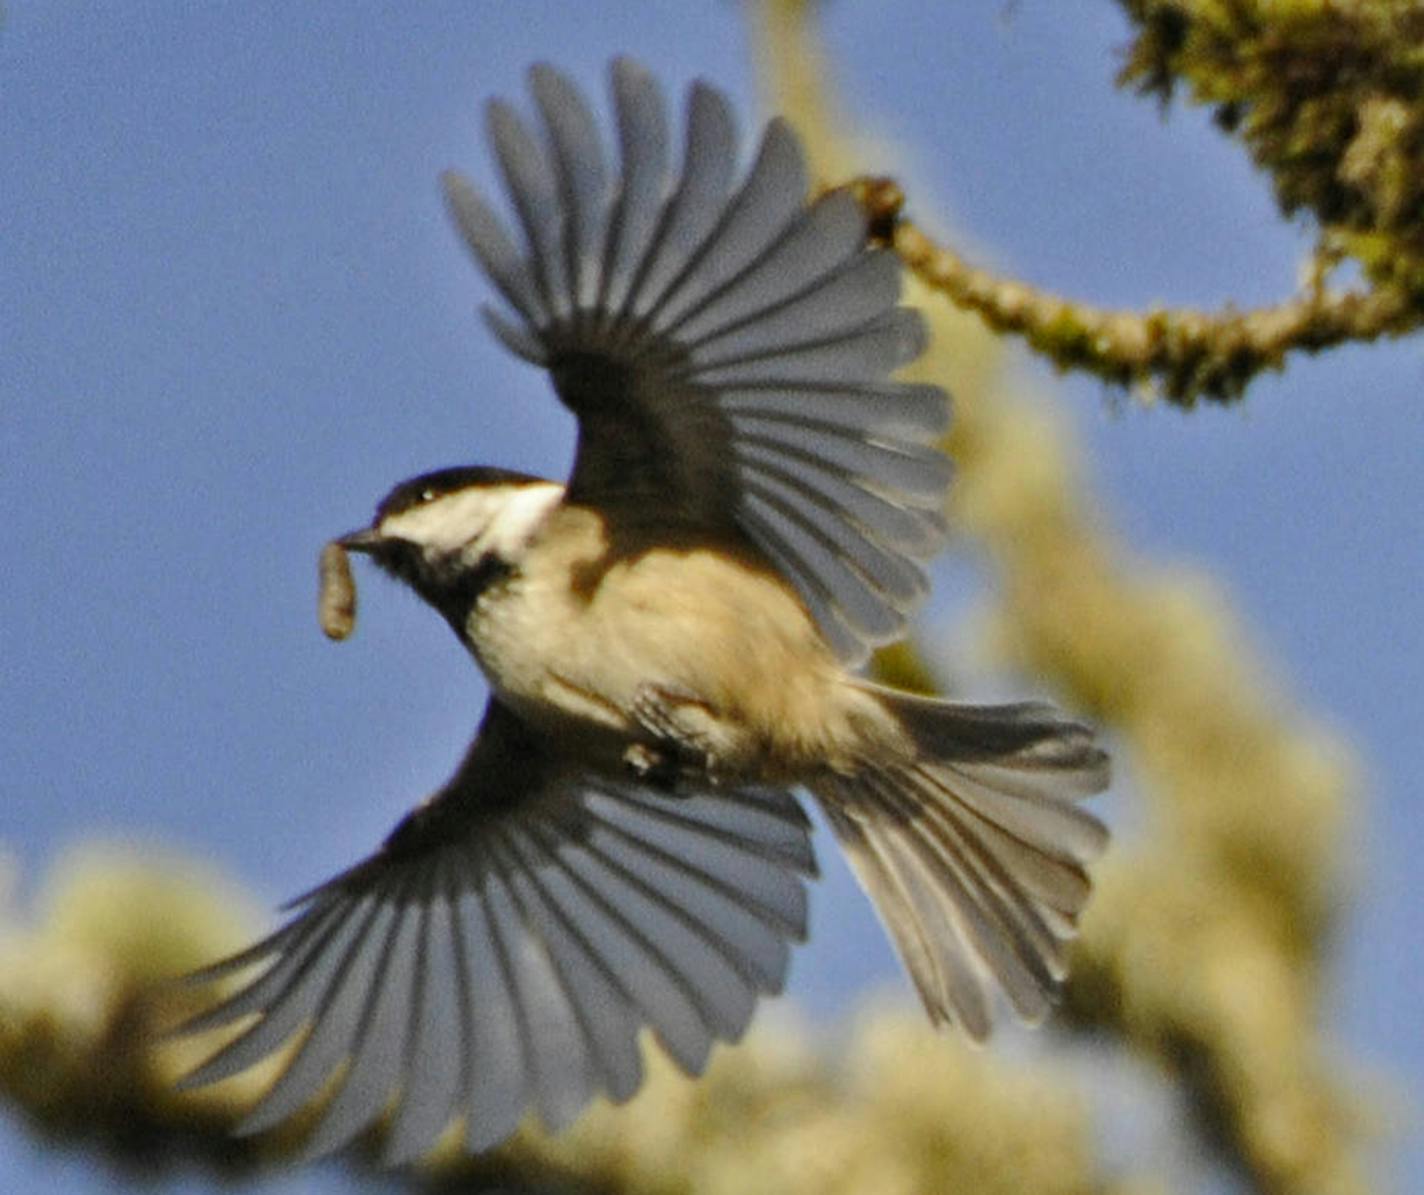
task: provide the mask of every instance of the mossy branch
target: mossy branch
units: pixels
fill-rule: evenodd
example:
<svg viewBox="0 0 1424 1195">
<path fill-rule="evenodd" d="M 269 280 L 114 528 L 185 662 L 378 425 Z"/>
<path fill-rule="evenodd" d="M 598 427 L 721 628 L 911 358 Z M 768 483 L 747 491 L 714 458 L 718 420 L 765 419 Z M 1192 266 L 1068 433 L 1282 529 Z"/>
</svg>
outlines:
<svg viewBox="0 0 1424 1195">
<path fill-rule="evenodd" d="M 1178 405 L 1191 406 L 1199 399 L 1223 401 L 1240 398 L 1250 382 L 1265 370 L 1282 368 L 1290 351 L 1314 352 L 1350 341 L 1365 341 L 1410 330 L 1424 317 L 1397 288 L 1341 292 L 1319 287 L 1281 304 L 1244 312 L 1229 307 L 1214 313 L 1185 309 L 1154 308 L 1144 312 L 1100 309 L 973 266 L 950 247 L 937 244 L 912 222 L 896 220 L 890 242 L 906 264 L 930 289 L 963 309 L 977 313 L 996 332 L 1018 335 L 1061 370 L 1084 370 L 1114 384 L 1160 394 Z M 862 180 L 876 184 L 883 190 L 884 180 Z"/>
</svg>

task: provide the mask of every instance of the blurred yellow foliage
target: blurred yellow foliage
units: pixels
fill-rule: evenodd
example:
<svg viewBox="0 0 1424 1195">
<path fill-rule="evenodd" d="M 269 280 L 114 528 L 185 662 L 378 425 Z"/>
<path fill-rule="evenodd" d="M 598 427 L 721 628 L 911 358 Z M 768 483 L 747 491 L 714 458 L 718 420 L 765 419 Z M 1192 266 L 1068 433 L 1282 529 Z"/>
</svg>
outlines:
<svg viewBox="0 0 1424 1195">
<path fill-rule="evenodd" d="M 414 1184 L 553 1182 L 628 1193 L 730 1195 L 754 1189 L 799 1195 L 917 1192 L 961 1189 L 1058 1195 L 1147 1189 L 1107 1184 L 1096 1175 L 1086 1107 L 1063 1078 L 1025 1063 L 1010 1064 L 928 1031 L 917 1009 L 900 1006 L 866 1012 L 840 1049 L 821 1049 L 785 1007 L 767 1009 L 746 1044 L 717 1051 L 707 1076 L 689 1081 L 656 1049 L 647 1050 L 649 1081 L 638 1097 L 623 1108 L 600 1104 L 558 1139 L 528 1125 L 504 1149 L 476 1158 L 463 1157 L 456 1133 L 408 1178 Z M 171 1082 L 215 1045 L 212 1040 L 160 1042 L 161 1031 L 194 1007 L 194 995 L 165 979 L 211 960 L 247 937 L 256 914 L 219 879 L 173 859 L 85 848 L 55 867 L 29 925 L 13 907 L 0 919 L 0 1084 L 39 1129 L 106 1147 L 120 1163 L 158 1165 L 179 1147 L 227 1173 L 279 1158 L 299 1141 L 302 1126 L 253 1142 L 233 1141 L 226 1133 L 272 1076 L 272 1068 L 236 1077 L 194 1096 L 176 1097 Z"/>
<path fill-rule="evenodd" d="M 1364 1114 L 1322 1037 L 1319 1016 L 1321 955 L 1344 897 L 1354 774 L 1345 750 L 1323 728 L 1304 722 L 1270 686 L 1224 601 L 1204 578 L 1179 569 L 1163 572 L 1130 560 L 1105 531 L 1106 521 L 1088 495 L 1067 428 L 1044 405 L 1027 401 L 1005 364 L 1002 343 L 976 319 L 920 287 L 908 297 L 922 307 L 933 331 L 932 348 L 913 370 L 948 385 L 956 404 L 948 448 L 958 468 L 950 511 L 957 529 L 983 548 L 998 595 L 991 636 L 1003 660 L 1043 679 L 1115 731 L 1122 748 L 1119 772 L 1148 803 L 1142 843 L 1119 842 L 1100 869 L 1099 888 L 1085 918 L 1068 1011 L 1081 1026 L 1105 1030 L 1171 1069 L 1194 1097 L 1198 1116 L 1234 1166 L 1260 1190 L 1342 1193 L 1367 1190 Z M 855 162 L 829 90 L 828 73 L 801 0 L 772 0 L 758 7 L 757 42 L 774 104 L 804 133 L 824 186 L 851 181 Z"/>
</svg>

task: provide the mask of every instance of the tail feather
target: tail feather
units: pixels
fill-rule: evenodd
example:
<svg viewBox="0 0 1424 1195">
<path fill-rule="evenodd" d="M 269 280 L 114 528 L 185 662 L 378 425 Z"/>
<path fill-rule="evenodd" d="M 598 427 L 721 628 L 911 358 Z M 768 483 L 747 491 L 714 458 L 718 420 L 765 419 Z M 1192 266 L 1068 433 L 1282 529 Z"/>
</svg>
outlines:
<svg viewBox="0 0 1424 1195">
<path fill-rule="evenodd" d="M 994 826 L 1045 856 L 1071 862 L 1085 862 L 1097 857 L 1107 843 L 1106 829 L 1096 817 L 1069 801 L 1036 793 L 1028 794 L 1015 781 L 1018 777 L 1011 771 L 937 760 L 921 762 L 916 770 L 933 788 L 947 791 L 966 812 L 984 824 Z"/>
<path fill-rule="evenodd" d="M 939 887 L 905 857 L 902 838 L 891 829 L 872 828 L 844 802 L 824 802 L 828 818 L 860 882 L 871 897 L 894 942 L 896 950 L 914 982 L 933 1024 L 958 1023 L 977 1040 L 988 1035 L 991 1023 L 987 992 L 974 956 L 966 950 L 944 949 L 944 943 L 962 936 L 951 917 Z"/>
<path fill-rule="evenodd" d="M 1107 787 L 1109 762 L 1088 728 L 1041 704 L 972 707 L 865 686 L 898 722 L 908 749 L 868 751 L 853 774 L 829 777 L 816 786 L 816 795 L 889 932 L 933 1022 L 957 1021 L 973 1038 L 987 1037 L 991 1024 L 991 991 L 997 986 L 1020 1018 L 1032 1023 L 1045 1017 L 1067 973 L 1066 948 L 1092 888 L 1086 867 L 1106 847 L 1107 830 L 1076 802 Z"/>
<path fill-rule="evenodd" d="M 1046 992 L 1052 990 L 1062 973 L 1061 945 L 1045 922 L 1020 898 L 1013 880 L 987 851 L 952 806 L 938 799 L 937 791 L 907 791 L 904 774 L 883 773 L 873 779 L 881 810 L 900 821 L 897 832 L 948 910 L 948 923 L 957 930 L 955 936 L 995 976 L 1018 1015 L 1028 1022 L 1039 1022 L 1050 1010 Z"/>
</svg>

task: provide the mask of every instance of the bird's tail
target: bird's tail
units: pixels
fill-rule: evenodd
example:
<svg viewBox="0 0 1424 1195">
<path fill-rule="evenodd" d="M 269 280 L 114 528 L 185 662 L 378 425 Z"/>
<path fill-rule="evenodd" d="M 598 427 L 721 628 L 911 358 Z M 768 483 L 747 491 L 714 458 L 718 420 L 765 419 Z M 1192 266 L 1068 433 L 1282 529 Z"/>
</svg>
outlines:
<svg viewBox="0 0 1424 1195">
<path fill-rule="evenodd" d="M 864 751 L 853 772 L 820 779 L 813 788 L 861 883 L 872 899 L 934 1023 L 957 1021 L 973 1038 L 990 1032 L 990 980 L 996 981 L 1019 1017 L 1035 1023 L 1047 1013 L 1066 974 L 1065 952 L 1091 888 L 1086 867 L 1106 846 L 1107 832 L 1078 802 L 1108 786 L 1108 755 L 1095 744 L 1092 731 L 1043 703 L 975 706 L 906 694 L 859 682 L 899 723 L 900 747 Z"/>
</svg>

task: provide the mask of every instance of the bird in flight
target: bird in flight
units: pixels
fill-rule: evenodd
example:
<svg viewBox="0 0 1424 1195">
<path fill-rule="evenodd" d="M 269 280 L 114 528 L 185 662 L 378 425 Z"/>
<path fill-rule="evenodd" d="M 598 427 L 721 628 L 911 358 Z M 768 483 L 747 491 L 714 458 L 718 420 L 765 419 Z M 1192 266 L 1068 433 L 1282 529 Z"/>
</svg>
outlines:
<svg viewBox="0 0 1424 1195">
<path fill-rule="evenodd" d="M 490 682 L 484 718 L 454 777 L 404 818 L 374 854 L 291 903 L 291 920 L 253 947 L 197 974 L 202 981 L 262 969 L 185 1030 L 251 1022 L 184 1082 L 196 1086 L 230 1077 L 290 1043 L 292 1054 L 238 1131 L 268 1129 L 331 1090 L 306 1149 L 315 1157 L 387 1115 L 386 1160 L 418 1158 L 456 1118 L 472 1152 L 500 1143 L 532 1108 L 551 1131 L 567 1127 L 596 1095 L 624 1102 L 643 1081 L 643 1029 L 689 1074 L 702 1072 L 714 1042 L 740 1039 L 760 997 L 783 989 L 791 945 L 807 936 L 806 880 L 817 872 L 803 796 L 819 805 L 893 941 L 931 1020 L 985 1038 L 998 994 L 1029 1023 L 1050 1011 L 1106 830 L 1079 802 L 1106 787 L 1109 761 L 1089 730 L 1044 704 L 973 705 L 896 692 L 857 675 L 872 647 L 896 639 L 927 585 L 921 564 L 940 547 L 949 464 L 935 445 L 949 417 L 941 389 L 891 378 L 924 349 L 922 319 L 899 303 L 900 263 L 868 240 L 864 212 L 844 190 L 809 201 L 804 153 L 785 121 L 771 121 L 743 178 L 728 100 L 702 81 L 689 90 L 679 167 L 661 86 L 645 68 L 620 57 L 610 68 L 616 154 L 609 153 L 588 103 L 565 75 L 544 64 L 530 70 L 534 124 L 499 99 L 488 104 L 488 130 L 516 231 L 457 173 L 444 177 L 446 200 L 464 240 L 503 302 L 483 315 L 505 347 L 544 370 L 579 424 L 575 462 L 564 484 L 488 467 L 448 467 L 399 484 L 380 502 L 370 525 L 336 540 L 323 555 L 323 621 L 333 638 L 349 633 L 356 609 L 346 554 L 359 553 L 412 588 L 446 620 Z"/>
</svg>

